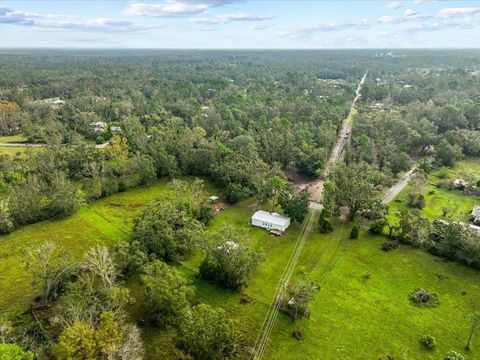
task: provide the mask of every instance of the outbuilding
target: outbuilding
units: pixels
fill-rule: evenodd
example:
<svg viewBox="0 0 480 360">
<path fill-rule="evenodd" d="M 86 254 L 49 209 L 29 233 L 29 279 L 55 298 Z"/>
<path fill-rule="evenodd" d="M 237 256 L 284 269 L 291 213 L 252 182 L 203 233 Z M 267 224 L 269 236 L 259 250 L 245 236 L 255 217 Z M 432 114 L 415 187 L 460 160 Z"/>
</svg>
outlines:
<svg viewBox="0 0 480 360">
<path fill-rule="evenodd" d="M 290 223 L 290 218 L 279 214 L 274 212 L 271 213 L 263 210 L 258 210 L 260 211 L 255 212 L 251 218 L 251 224 L 255 226 L 263 228 L 269 230 L 278 230 L 283 232 L 289 227 Z"/>
</svg>

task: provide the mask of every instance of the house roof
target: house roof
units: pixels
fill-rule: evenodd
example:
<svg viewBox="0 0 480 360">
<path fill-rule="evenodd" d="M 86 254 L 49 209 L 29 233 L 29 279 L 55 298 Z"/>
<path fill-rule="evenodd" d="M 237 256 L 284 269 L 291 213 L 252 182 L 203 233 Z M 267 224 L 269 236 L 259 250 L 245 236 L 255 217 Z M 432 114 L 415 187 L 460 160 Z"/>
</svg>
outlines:
<svg viewBox="0 0 480 360">
<path fill-rule="evenodd" d="M 220 199 L 219 198 L 219 197 L 214 195 L 213 195 L 208 198 L 213 201 Z"/>
<path fill-rule="evenodd" d="M 281 226 L 286 226 L 290 223 L 290 218 L 279 214 L 274 212 L 272 213 L 267 212 L 267 211 L 260 210 L 256 212 L 252 215 L 252 220 L 257 220 Z"/>
</svg>

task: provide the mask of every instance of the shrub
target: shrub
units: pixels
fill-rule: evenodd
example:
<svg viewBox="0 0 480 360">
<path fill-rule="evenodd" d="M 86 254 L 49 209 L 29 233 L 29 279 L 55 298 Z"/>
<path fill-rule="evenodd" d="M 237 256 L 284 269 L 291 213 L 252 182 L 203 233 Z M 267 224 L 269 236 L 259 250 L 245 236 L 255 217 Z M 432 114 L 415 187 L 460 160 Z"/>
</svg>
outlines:
<svg viewBox="0 0 480 360">
<path fill-rule="evenodd" d="M 354 224 L 351 230 L 350 235 L 350 239 L 358 239 L 359 235 L 359 228 L 357 224 Z"/>
<path fill-rule="evenodd" d="M 433 336 L 427 335 L 425 336 L 423 336 L 421 340 L 422 345 L 425 349 L 429 350 L 433 349 L 436 345 L 436 340 Z"/>
<path fill-rule="evenodd" d="M 374 235 L 382 233 L 385 226 L 385 221 L 383 220 L 378 220 L 373 222 L 372 222 L 369 228 L 369 232 Z"/>
<path fill-rule="evenodd" d="M 444 360 L 464 360 L 464 356 L 461 354 L 454 351 L 449 351 L 445 357 Z"/>
<path fill-rule="evenodd" d="M 398 241 L 394 241 L 388 240 L 390 241 L 386 241 L 382 244 L 381 249 L 386 252 L 397 249 L 399 246 L 399 245 Z"/>
<path fill-rule="evenodd" d="M 4 343 L 0 343 L 0 360 L 33 360 L 35 355 L 31 352 L 25 352 L 20 346 L 16 344 Z"/>
<path fill-rule="evenodd" d="M 438 294 L 431 292 L 429 292 L 421 288 L 417 288 L 411 293 L 410 297 L 410 301 L 412 305 L 420 307 L 435 307 L 439 305 L 440 303 L 438 296 Z"/>
<path fill-rule="evenodd" d="M 333 217 L 330 211 L 324 208 L 321 213 L 320 215 L 319 226 L 319 232 L 322 233 L 328 233 L 333 231 Z"/>
<path fill-rule="evenodd" d="M 440 179 L 448 179 L 449 175 L 448 173 L 448 169 L 446 167 L 442 167 L 438 170 L 437 177 Z"/>
</svg>

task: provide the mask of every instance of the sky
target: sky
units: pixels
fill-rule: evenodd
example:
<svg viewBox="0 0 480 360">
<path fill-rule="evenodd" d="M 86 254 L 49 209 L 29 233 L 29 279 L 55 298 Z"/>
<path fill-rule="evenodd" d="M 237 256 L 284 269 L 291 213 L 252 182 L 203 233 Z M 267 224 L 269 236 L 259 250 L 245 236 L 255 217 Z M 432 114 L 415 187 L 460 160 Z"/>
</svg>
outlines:
<svg viewBox="0 0 480 360">
<path fill-rule="evenodd" d="M 113 1 L 58 1 L 39 0 L 21 1 L 0 1 L 0 48 L 20 47 L 88 48 L 194 48 L 217 49 L 224 48 L 239 49 L 243 48 L 257 49 L 389 48 L 480 48 L 480 1 L 448 1 L 420 0 L 398 1 L 334 1 L 212 0 Z"/>
</svg>

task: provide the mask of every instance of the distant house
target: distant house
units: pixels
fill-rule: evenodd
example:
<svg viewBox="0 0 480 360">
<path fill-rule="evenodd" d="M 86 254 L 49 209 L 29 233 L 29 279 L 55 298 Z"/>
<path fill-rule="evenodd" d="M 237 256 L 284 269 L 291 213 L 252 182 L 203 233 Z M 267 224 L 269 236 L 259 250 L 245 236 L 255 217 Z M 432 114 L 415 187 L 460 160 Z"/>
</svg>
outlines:
<svg viewBox="0 0 480 360">
<path fill-rule="evenodd" d="M 96 121 L 98 122 L 91 122 L 90 125 L 92 128 L 94 132 L 103 132 L 107 128 L 107 124 L 104 122 Z"/>
<path fill-rule="evenodd" d="M 45 104 L 54 105 L 58 106 L 64 104 L 65 102 L 66 101 L 59 99 L 61 98 L 55 97 L 57 98 L 51 98 L 42 100 Z"/>
<path fill-rule="evenodd" d="M 110 132 L 113 134 L 119 133 L 122 132 L 122 128 L 119 126 L 111 126 L 110 128 Z"/>
<path fill-rule="evenodd" d="M 213 195 L 209 197 L 210 202 L 213 204 L 217 202 L 219 198 L 218 196 Z"/>
<path fill-rule="evenodd" d="M 471 213 L 472 221 L 477 224 L 480 224 L 480 207 L 479 205 L 475 205 Z"/>
<path fill-rule="evenodd" d="M 253 214 L 251 220 L 251 224 L 255 226 L 263 228 L 269 230 L 278 230 L 283 232 L 289 227 L 290 223 L 290 218 L 279 214 L 274 212 L 271 213 L 263 210 L 259 210 Z"/>
</svg>

